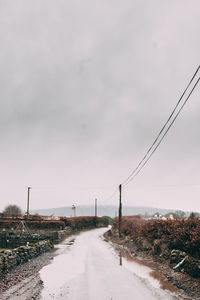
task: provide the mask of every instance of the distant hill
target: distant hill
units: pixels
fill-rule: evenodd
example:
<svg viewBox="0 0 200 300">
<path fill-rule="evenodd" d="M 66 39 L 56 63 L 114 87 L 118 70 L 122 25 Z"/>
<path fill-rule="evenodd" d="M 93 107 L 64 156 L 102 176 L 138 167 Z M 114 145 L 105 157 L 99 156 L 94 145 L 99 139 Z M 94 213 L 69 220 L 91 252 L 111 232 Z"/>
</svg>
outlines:
<svg viewBox="0 0 200 300">
<path fill-rule="evenodd" d="M 150 207 L 134 206 L 124 206 L 123 209 L 123 215 L 139 215 L 137 214 L 144 215 L 151 215 L 156 213 L 157 212 L 161 214 L 166 214 L 171 212 L 175 212 L 175 210 L 169 209 L 163 209 Z M 71 207 L 58 207 L 60 208 L 41 209 L 35 210 L 31 210 L 31 214 L 49 215 L 62 216 L 73 216 L 73 212 Z M 116 206 L 104 206 L 100 205 L 102 206 L 98 206 L 98 216 L 107 216 L 114 217 L 118 215 L 118 207 Z M 76 209 L 76 216 L 94 216 L 95 212 L 94 210 L 94 206 L 88 205 L 83 205 L 81 206 L 77 206 Z"/>
</svg>

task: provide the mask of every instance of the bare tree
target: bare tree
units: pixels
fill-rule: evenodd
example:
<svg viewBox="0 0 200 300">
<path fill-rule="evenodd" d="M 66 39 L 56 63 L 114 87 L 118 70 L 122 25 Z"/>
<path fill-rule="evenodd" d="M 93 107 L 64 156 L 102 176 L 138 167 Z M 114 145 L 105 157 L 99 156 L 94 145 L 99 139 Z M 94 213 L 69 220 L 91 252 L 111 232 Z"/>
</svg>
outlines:
<svg viewBox="0 0 200 300">
<path fill-rule="evenodd" d="M 6 206 L 3 212 L 5 214 L 22 214 L 22 211 L 20 207 L 16 205 L 10 205 Z"/>
</svg>

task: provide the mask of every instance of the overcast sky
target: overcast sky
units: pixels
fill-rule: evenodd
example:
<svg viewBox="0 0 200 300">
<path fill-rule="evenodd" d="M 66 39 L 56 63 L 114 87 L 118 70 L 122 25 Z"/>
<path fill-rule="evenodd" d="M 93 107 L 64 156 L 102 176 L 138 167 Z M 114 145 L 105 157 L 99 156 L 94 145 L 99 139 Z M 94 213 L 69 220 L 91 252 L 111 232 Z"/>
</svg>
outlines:
<svg viewBox="0 0 200 300">
<path fill-rule="evenodd" d="M 31 185 L 31 208 L 45 208 L 93 203 L 96 196 L 100 203 L 118 204 L 118 195 L 106 201 L 116 188 L 132 171 L 148 149 L 171 112 L 182 92 L 200 63 L 200 0 L 120 0 L 0 0 L 0 141 L 1 145 L 0 166 L 0 211 L 8 204 L 16 204 L 26 210 L 27 187 Z M 123 191 L 123 205 L 139 205 L 200 211 L 200 83 L 166 138 L 150 161 L 138 176 Z"/>
</svg>

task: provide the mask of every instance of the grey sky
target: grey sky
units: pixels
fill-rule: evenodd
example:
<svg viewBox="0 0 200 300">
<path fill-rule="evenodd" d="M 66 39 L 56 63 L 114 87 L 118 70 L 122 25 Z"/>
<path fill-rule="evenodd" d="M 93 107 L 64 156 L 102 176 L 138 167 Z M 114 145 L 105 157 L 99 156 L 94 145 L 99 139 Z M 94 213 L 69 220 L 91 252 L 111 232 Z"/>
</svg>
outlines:
<svg viewBox="0 0 200 300">
<path fill-rule="evenodd" d="M 120 182 L 126 178 L 142 157 L 167 118 L 199 63 L 200 43 L 200 0 L 170 0 L 166 1 L 154 0 L 117 1 L 111 0 L 70 0 L 42 0 L 38 1 L 22 0 L 10 1 L 0 0 L 0 121 L 1 157 L 0 210 L 9 203 L 15 203 L 26 209 L 26 187 L 32 185 L 31 198 L 31 208 L 43 208 L 77 204 L 93 203 L 94 197 L 105 200 Z M 198 86 L 186 107 L 156 154 L 134 182 L 130 184 L 124 192 L 124 203 L 127 204 L 177 208 L 200 211 L 199 197 L 200 191 L 200 150 L 199 131 L 200 109 L 199 95 L 200 87 Z M 108 202 L 118 204 L 118 195 Z"/>
</svg>

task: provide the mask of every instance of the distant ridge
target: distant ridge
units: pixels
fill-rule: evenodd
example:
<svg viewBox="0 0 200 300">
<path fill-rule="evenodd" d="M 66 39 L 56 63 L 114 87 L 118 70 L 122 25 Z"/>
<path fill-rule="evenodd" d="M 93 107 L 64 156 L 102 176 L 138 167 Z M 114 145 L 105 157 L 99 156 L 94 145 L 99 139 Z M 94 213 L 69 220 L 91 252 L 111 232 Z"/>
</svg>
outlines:
<svg viewBox="0 0 200 300">
<path fill-rule="evenodd" d="M 164 215 L 165 214 L 172 212 L 172 213 L 177 211 L 178 210 L 169 209 L 165 209 L 149 207 L 137 206 L 123 206 L 123 215 L 151 215 L 156 213 L 157 212 Z M 72 216 L 73 214 L 71 207 L 67 206 L 65 207 L 53 208 L 47 209 L 43 209 L 31 210 L 31 214 L 49 215 L 62 216 Z M 109 206 L 104 206 L 100 205 L 99 207 L 98 205 L 98 216 L 108 216 L 113 217 L 117 216 L 118 212 L 118 206 L 111 205 Z M 94 216 L 95 212 L 94 210 L 94 206 L 88 205 L 82 205 L 76 207 L 76 216 Z"/>
</svg>

